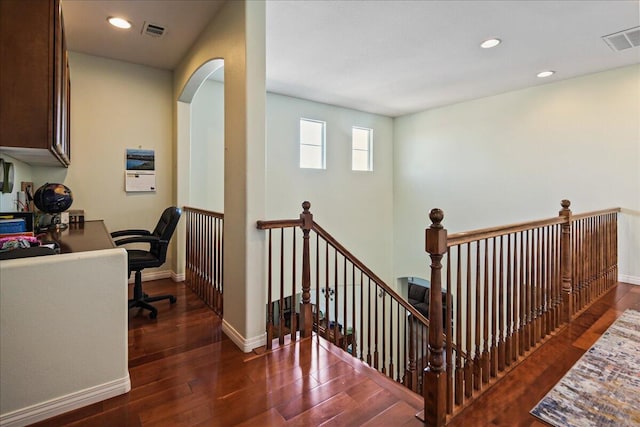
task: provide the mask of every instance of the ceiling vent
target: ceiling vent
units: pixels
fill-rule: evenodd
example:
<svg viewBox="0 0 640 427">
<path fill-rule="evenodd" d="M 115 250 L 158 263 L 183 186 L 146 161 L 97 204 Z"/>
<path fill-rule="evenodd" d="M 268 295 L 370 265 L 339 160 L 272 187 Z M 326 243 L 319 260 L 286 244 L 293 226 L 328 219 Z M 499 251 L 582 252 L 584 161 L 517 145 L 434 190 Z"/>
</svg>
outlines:
<svg viewBox="0 0 640 427">
<path fill-rule="evenodd" d="M 621 51 L 635 47 L 640 46 L 640 27 L 636 27 L 629 29 L 602 37 L 602 38 L 612 50 L 617 51 Z"/>
<path fill-rule="evenodd" d="M 142 29 L 142 34 L 153 37 L 162 37 L 165 33 L 167 28 L 161 25 L 145 22 Z"/>
</svg>

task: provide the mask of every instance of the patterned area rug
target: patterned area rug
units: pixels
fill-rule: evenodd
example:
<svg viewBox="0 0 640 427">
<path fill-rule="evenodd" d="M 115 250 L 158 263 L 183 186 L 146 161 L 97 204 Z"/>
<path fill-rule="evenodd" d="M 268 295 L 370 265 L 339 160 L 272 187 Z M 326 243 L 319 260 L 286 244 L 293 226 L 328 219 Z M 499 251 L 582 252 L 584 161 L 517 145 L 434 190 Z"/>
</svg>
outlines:
<svg viewBox="0 0 640 427">
<path fill-rule="evenodd" d="M 554 426 L 580 427 L 621 426 L 640 426 L 640 311 L 626 310 L 582 357 L 561 380 L 531 411 L 533 415 Z"/>
</svg>

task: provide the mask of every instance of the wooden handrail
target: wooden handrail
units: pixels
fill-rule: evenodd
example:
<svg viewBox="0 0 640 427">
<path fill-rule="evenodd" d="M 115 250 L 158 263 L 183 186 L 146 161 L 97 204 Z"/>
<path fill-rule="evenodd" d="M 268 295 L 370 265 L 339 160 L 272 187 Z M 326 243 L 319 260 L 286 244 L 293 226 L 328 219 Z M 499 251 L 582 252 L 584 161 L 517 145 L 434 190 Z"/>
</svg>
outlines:
<svg viewBox="0 0 640 427">
<path fill-rule="evenodd" d="M 224 213 L 197 208 L 193 207 L 185 206 L 183 208 L 184 211 L 191 211 L 191 212 L 205 215 L 217 218 L 223 219 L 224 217 Z"/>
<path fill-rule="evenodd" d="M 554 225 L 563 223 L 565 219 L 558 217 L 551 218 L 513 224 L 509 225 L 492 227 L 464 232 L 455 233 L 448 235 L 447 246 L 451 247 L 480 240 L 489 239 L 494 237 L 498 237 L 513 233 L 530 230 L 542 227 Z"/>
<path fill-rule="evenodd" d="M 429 320 L 425 317 L 402 297 L 400 296 L 392 289 L 378 276 L 341 244 L 329 233 L 314 221 L 312 229 L 318 233 L 322 237 L 333 247 L 345 256 L 358 268 L 371 278 L 380 287 L 393 298 L 401 302 L 404 308 L 412 314 L 417 319 L 426 326 L 429 326 Z"/>
<path fill-rule="evenodd" d="M 262 230 L 282 228 L 302 227 L 303 223 L 303 219 L 284 219 L 282 220 L 261 220 L 257 221 L 257 228 Z"/>
<path fill-rule="evenodd" d="M 447 242 L 448 248 L 457 245 L 490 238 L 503 236 L 509 234 L 563 223 L 565 220 L 559 216 L 551 218 L 529 221 L 507 225 L 491 227 L 464 232 L 449 234 Z M 622 208 L 618 207 L 589 212 L 585 213 L 572 215 L 572 220 L 576 220 L 612 213 L 620 213 Z"/>
<path fill-rule="evenodd" d="M 594 211 L 584 213 L 580 214 L 573 214 L 572 216 L 572 220 L 574 221 L 578 220 L 597 216 L 614 213 L 620 213 L 622 209 L 619 207 L 615 208 L 612 208 Z"/>
</svg>

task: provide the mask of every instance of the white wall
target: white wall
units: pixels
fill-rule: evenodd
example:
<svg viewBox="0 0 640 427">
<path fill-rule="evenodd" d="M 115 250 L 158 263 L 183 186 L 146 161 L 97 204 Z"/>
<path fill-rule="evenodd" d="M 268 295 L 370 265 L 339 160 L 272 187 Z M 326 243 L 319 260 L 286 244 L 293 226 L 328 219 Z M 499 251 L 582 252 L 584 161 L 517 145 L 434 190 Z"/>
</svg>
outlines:
<svg viewBox="0 0 640 427">
<path fill-rule="evenodd" d="M 304 200 L 310 201 L 314 219 L 384 280 L 391 285 L 393 232 L 391 227 L 393 210 L 392 185 L 393 178 L 392 167 L 393 150 L 392 145 L 393 123 L 391 118 L 275 94 L 267 94 L 267 219 L 297 218 L 302 209 L 301 205 Z M 326 170 L 299 168 L 299 118 L 317 119 L 326 122 Z M 372 172 L 351 171 L 351 139 L 352 125 L 373 129 L 373 155 L 374 163 Z"/>
<path fill-rule="evenodd" d="M 189 204 L 194 207 L 219 212 L 224 212 L 224 84 L 218 81 L 206 80 L 196 93 L 191 104 L 191 139 Z"/>
<path fill-rule="evenodd" d="M 640 137 L 640 66 L 636 65 L 444 107 L 395 119 L 394 148 L 394 186 L 395 276 L 428 276 L 427 257 L 424 251 L 424 229 L 429 225 L 428 211 L 436 206 L 444 210 L 444 224 L 450 233 L 522 221 L 556 216 L 563 198 L 571 199 L 574 214 L 617 206 L 625 209 L 621 219 L 619 272 L 625 277 L 640 279 Z"/>
<path fill-rule="evenodd" d="M 301 201 L 310 200 L 316 220 L 382 277 L 390 281 L 392 268 L 392 232 L 391 228 L 392 206 L 392 119 L 385 117 L 295 98 L 267 93 L 267 219 L 296 218 L 302 210 Z M 194 207 L 223 211 L 222 189 L 223 125 L 223 83 L 208 80 L 199 89 L 191 105 L 192 142 L 190 199 Z M 327 169 L 323 171 L 299 169 L 299 120 L 303 117 L 327 121 Z M 355 172 L 351 170 L 351 126 L 372 127 L 374 138 L 374 170 L 370 172 Z"/>
<path fill-rule="evenodd" d="M 71 163 L 70 168 L 32 167 L 35 188 L 46 182 L 62 182 L 72 190 L 74 198 L 72 209 L 85 209 L 85 219 L 104 219 L 106 225 L 110 231 L 131 228 L 153 229 L 162 211 L 173 203 L 172 184 L 174 180 L 172 145 L 172 76 L 171 72 L 70 51 L 71 95 Z M 126 148 L 155 149 L 157 191 L 148 193 L 126 193 L 124 185 L 125 158 Z M 172 270 L 171 250 L 168 261 L 160 270 Z"/>
<path fill-rule="evenodd" d="M 0 412 L 0 425 L 23 426 L 130 391 L 128 362 L 126 286 L 127 256 L 123 248 L 0 261 Z"/>
<path fill-rule="evenodd" d="M 177 106 L 175 116 L 176 163 L 181 169 L 177 171 L 181 177 L 186 173 L 184 167 L 190 143 L 184 121 L 190 117 L 183 104 L 192 102 L 191 88 L 201 80 L 194 78 L 204 65 L 215 59 L 224 59 L 225 102 L 224 113 L 225 150 L 224 163 L 224 208 L 225 212 L 224 231 L 224 266 L 225 304 L 235 309 L 225 311 L 223 331 L 242 348 L 247 351 L 264 344 L 265 305 L 258 296 L 266 293 L 264 285 L 264 234 L 255 228 L 256 221 L 265 215 L 265 86 L 265 2 L 235 1 L 225 3 L 174 71 L 174 100 Z M 187 199 L 188 187 L 182 179 L 176 183 L 178 200 Z"/>
</svg>

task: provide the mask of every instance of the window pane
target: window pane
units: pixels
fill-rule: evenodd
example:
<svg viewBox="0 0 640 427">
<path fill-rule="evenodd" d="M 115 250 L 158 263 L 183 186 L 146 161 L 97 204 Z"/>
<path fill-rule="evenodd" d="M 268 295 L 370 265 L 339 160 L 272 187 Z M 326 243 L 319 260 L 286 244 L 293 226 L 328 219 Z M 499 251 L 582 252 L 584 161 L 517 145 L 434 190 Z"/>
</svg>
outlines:
<svg viewBox="0 0 640 427">
<path fill-rule="evenodd" d="M 306 168 L 323 169 L 322 154 L 322 147 L 315 146 L 309 145 L 300 145 L 300 168 Z"/>
<path fill-rule="evenodd" d="M 323 128 L 324 123 L 305 120 L 300 120 L 300 144 L 315 145 L 322 146 Z"/>
<path fill-rule="evenodd" d="M 325 122 L 304 119 L 300 119 L 300 167 L 305 168 L 324 169 L 325 131 Z"/>
<path fill-rule="evenodd" d="M 365 150 L 369 150 L 369 145 L 370 131 L 369 129 L 353 128 L 352 131 L 353 145 L 353 149 Z"/>
<path fill-rule="evenodd" d="M 371 153 L 372 143 L 372 129 L 352 127 L 352 170 L 361 171 L 372 171 L 372 157 Z"/>
<path fill-rule="evenodd" d="M 353 150 L 352 155 L 352 170 L 361 171 L 370 171 L 369 162 L 369 151 Z"/>
</svg>

